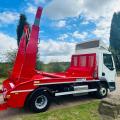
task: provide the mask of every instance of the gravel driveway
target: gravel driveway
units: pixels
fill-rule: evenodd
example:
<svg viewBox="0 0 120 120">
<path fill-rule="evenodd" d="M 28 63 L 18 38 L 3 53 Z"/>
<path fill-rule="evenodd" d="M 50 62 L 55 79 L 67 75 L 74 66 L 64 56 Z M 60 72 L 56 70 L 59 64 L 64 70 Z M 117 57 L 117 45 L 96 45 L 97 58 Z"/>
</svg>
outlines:
<svg viewBox="0 0 120 120">
<path fill-rule="evenodd" d="M 117 76 L 116 83 L 116 90 L 115 91 L 110 93 L 110 95 L 111 95 L 115 96 L 120 95 L 120 75 L 118 78 Z"/>
<path fill-rule="evenodd" d="M 79 105 L 78 104 L 87 102 L 95 100 L 96 99 L 91 98 L 88 96 L 81 96 L 77 97 L 62 97 L 55 99 L 50 108 L 50 110 L 53 109 L 57 109 L 69 106 Z M 0 120 L 22 120 L 21 117 L 21 116 L 29 114 L 31 114 L 23 109 L 14 109 L 10 108 L 4 111 L 0 111 Z M 120 77 L 117 77 L 116 83 L 117 89 L 117 90 L 111 93 L 109 93 L 108 97 L 112 96 L 116 96 L 119 95 L 120 89 Z"/>
</svg>

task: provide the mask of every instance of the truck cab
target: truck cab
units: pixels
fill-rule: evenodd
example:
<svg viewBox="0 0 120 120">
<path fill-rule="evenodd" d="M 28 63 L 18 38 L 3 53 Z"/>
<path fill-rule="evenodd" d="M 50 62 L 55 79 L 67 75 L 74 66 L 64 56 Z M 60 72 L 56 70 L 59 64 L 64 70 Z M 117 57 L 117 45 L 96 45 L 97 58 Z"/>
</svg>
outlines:
<svg viewBox="0 0 120 120">
<path fill-rule="evenodd" d="M 101 81 L 106 81 L 109 87 L 110 91 L 116 90 L 115 89 L 116 87 L 115 86 L 116 72 L 115 65 L 112 54 L 108 49 L 108 48 L 103 41 L 99 40 L 91 40 L 93 41 L 84 42 L 76 45 L 75 54 L 73 57 L 76 56 L 77 56 L 77 57 L 81 55 L 82 56 L 84 56 L 83 64 L 85 65 L 86 60 L 87 61 L 87 60 L 86 58 L 85 60 L 85 55 L 86 57 L 87 58 L 87 56 L 95 54 L 94 55 L 95 57 L 93 63 L 94 61 L 94 65 L 93 64 L 92 61 L 91 61 L 88 59 L 88 64 L 86 62 L 86 66 L 87 64 L 88 66 L 92 65 L 95 67 L 93 67 L 94 75 L 93 73 L 93 78 L 96 79 L 96 78 L 100 80 Z M 72 60 L 72 63 L 76 64 L 76 62 L 75 57 L 73 62 Z M 92 57 L 91 59 L 93 59 Z"/>
</svg>

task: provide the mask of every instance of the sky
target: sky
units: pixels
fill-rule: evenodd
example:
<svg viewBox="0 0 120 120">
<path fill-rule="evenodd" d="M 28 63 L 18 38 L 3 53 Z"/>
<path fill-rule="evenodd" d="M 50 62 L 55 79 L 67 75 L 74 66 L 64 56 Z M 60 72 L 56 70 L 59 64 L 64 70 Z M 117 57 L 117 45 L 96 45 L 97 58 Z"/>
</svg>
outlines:
<svg viewBox="0 0 120 120">
<path fill-rule="evenodd" d="M 108 45 L 109 45 L 109 36 L 112 17 L 114 12 L 116 12 L 120 11 L 120 0 L 11 0 L 0 0 L 0 62 L 5 61 L 6 57 L 5 55 L 7 51 L 11 51 L 15 49 L 17 49 L 16 36 L 16 29 L 19 19 L 19 15 L 22 13 L 26 15 L 28 23 L 31 25 L 33 24 L 36 11 L 38 6 L 44 7 L 43 8 L 42 17 L 41 19 L 39 36 L 40 40 L 39 48 L 40 58 L 41 61 L 44 61 L 44 63 L 53 62 L 66 61 L 70 61 L 71 55 L 74 54 L 75 50 L 75 44 L 78 43 L 94 39 L 99 39 L 103 41 Z"/>
</svg>

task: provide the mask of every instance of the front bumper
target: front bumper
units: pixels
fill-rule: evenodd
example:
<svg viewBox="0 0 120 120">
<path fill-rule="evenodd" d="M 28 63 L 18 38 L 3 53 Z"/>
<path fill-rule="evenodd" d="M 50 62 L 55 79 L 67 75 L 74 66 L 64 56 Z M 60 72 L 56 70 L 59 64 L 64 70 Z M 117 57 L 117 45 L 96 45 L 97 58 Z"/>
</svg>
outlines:
<svg viewBox="0 0 120 120">
<path fill-rule="evenodd" d="M 116 90 L 116 86 L 115 82 L 108 82 L 108 84 L 110 92 L 115 91 Z"/>
</svg>

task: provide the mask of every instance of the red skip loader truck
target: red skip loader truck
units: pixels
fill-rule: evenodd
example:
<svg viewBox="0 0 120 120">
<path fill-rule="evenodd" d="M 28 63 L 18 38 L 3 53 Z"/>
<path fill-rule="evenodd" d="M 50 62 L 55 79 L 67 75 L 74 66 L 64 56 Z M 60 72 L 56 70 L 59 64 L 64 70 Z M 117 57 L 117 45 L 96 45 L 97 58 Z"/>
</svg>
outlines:
<svg viewBox="0 0 120 120">
<path fill-rule="evenodd" d="M 96 95 L 99 98 L 103 98 L 107 96 L 108 90 L 110 91 L 110 92 L 115 90 L 116 89 L 115 84 L 115 77 L 116 73 L 115 66 L 113 60 L 113 58 L 111 54 L 102 42 L 98 40 L 94 40 L 92 41 L 79 44 L 76 45 L 76 51 L 74 55 L 72 55 L 71 60 L 70 66 L 65 72 L 57 73 L 49 73 L 41 71 L 39 71 L 35 69 L 36 61 L 36 57 L 38 49 L 38 44 L 39 26 L 40 18 L 42 13 L 42 9 L 43 8 L 39 7 L 36 14 L 35 20 L 30 33 L 27 32 L 27 28 L 26 26 L 22 36 L 21 39 L 13 68 L 13 69 L 8 79 L 4 80 L 3 84 L 2 85 L 2 89 L 0 90 L 0 94 L 2 94 L 4 102 L 0 104 L 0 110 L 4 110 L 8 108 L 8 107 L 17 108 L 21 108 L 25 106 L 25 105 L 28 106 L 31 111 L 36 112 L 42 112 L 47 110 L 50 104 L 50 102 L 53 97 L 67 95 L 88 93 Z"/>
</svg>

